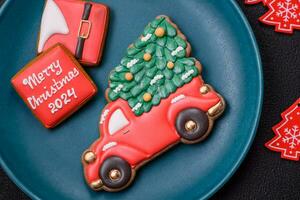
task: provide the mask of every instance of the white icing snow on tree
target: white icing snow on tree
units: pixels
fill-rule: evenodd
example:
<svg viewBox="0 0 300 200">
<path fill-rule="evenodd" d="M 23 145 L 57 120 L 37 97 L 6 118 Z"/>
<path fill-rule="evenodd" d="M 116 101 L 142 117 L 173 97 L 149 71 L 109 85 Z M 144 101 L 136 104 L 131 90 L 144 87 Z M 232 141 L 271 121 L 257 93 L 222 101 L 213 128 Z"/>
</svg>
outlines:
<svg viewBox="0 0 300 200">
<path fill-rule="evenodd" d="M 285 22 L 288 22 L 291 18 L 296 19 L 297 17 L 297 12 L 296 12 L 298 9 L 298 5 L 296 4 L 291 3 L 291 0 L 286 0 L 283 2 L 278 2 L 279 11 L 276 12 L 276 15 L 283 18 Z"/>
<path fill-rule="evenodd" d="M 291 128 L 287 128 L 283 131 L 287 134 L 283 137 L 283 142 L 286 143 L 288 143 L 290 148 L 293 149 L 298 145 L 300 144 L 300 134 L 299 127 L 296 125 L 295 125 L 290 129 Z"/>
</svg>

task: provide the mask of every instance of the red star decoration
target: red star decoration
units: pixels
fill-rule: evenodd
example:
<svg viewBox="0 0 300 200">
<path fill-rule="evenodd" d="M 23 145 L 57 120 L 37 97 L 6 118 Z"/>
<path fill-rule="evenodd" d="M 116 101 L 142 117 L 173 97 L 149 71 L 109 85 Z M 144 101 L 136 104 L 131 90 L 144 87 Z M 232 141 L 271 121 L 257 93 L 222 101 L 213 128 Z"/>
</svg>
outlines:
<svg viewBox="0 0 300 200">
<path fill-rule="evenodd" d="M 275 133 L 275 137 L 265 144 L 265 146 L 271 150 L 278 152 L 281 152 L 281 158 L 292 160 L 299 161 L 300 155 L 300 97 L 296 102 L 285 111 L 281 114 L 283 120 L 278 124 L 273 127 L 273 132 Z"/>
</svg>

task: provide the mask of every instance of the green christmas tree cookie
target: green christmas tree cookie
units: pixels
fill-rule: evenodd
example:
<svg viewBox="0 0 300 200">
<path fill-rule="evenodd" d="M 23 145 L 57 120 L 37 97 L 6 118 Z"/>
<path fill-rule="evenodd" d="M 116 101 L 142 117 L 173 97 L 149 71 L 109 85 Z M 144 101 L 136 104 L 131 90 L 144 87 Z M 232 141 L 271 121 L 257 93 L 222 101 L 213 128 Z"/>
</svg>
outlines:
<svg viewBox="0 0 300 200">
<path fill-rule="evenodd" d="M 167 16 L 158 16 L 155 20 L 148 24 L 140 38 L 128 48 L 125 56 L 121 61 L 120 65 L 115 68 L 110 74 L 109 81 L 108 99 L 114 101 L 120 98 L 126 100 L 134 113 L 138 116 L 150 111 L 153 106 L 157 106 L 161 100 L 166 98 L 173 93 L 179 88 L 188 83 L 199 74 L 199 68 L 194 58 L 189 57 L 191 51 L 190 46 L 185 37 L 171 21 Z"/>
</svg>

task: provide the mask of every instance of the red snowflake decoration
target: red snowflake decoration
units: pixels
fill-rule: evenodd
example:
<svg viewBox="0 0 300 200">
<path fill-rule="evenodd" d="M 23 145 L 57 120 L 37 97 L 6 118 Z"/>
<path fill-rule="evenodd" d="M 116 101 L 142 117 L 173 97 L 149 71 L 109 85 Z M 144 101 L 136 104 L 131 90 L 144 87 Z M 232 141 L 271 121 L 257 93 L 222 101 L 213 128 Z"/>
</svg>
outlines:
<svg viewBox="0 0 300 200">
<path fill-rule="evenodd" d="M 273 130 L 276 136 L 275 137 L 265 144 L 267 148 L 274 151 L 281 152 L 281 158 L 298 161 L 300 157 L 300 97 L 294 104 L 285 111 L 281 115 L 283 119 L 281 122 L 273 127 Z"/>
<path fill-rule="evenodd" d="M 261 17 L 260 16 L 260 21 L 266 24 L 271 25 L 275 25 L 275 31 L 279 32 L 288 33 L 293 33 L 294 28 L 295 29 L 300 29 L 300 15 L 299 0 L 274 0 L 267 4 L 268 8 L 269 6 L 269 11 Z"/>
<path fill-rule="evenodd" d="M 245 3 L 248 4 L 257 4 L 263 2 L 264 5 L 266 5 L 272 0 L 245 0 Z"/>
<path fill-rule="evenodd" d="M 276 32 L 287 33 L 292 34 L 294 29 L 300 29 L 300 0 L 245 0 L 246 5 L 247 4 L 253 4 L 262 3 L 269 8 L 268 12 L 266 13 L 261 17 L 258 19 L 263 23 L 269 25 L 275 26 L 275 30 Z"/>
</svg>

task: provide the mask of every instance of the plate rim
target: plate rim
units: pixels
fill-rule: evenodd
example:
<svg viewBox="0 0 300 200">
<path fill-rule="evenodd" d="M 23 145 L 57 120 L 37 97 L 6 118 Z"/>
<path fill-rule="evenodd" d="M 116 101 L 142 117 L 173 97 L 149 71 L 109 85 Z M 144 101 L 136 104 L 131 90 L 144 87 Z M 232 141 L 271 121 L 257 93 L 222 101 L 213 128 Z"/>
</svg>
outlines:
<svg viewBox="0 0 300 200">
<path fill-rule="evenodd" d="M 257 130 L 259 125 L 261 116 L 263 100 L 263 95 L 264 87 L 263 74 L 261 57 L 260 52 L 257 41 L 252 28 L 247 18 L 242 10 L 238 4 L 235 0 L 230 0 L 230 4 L 231 3 L 233 7 L 240 16 L 248 32 L 256 55 L 256 59 L 258 74 L 259 83 L 258 102 L 258 106 L 256 110 L 255 111 L 255 123 L 252 127 L 250 140 L 249 140 L 240 156 L 236 161 L 230 171 L 228 171 L 226 176 L 205 195 L 199 199 L 207 199 L 209 198 L 222 188 L 230 179 L 235 173 L 238 169 L 244 160 L 248 153 L 256 135 Z"/>
<path fill-rule="evenodd" d="M 255 56 L 257 68 L 259 84 L 258 99 L 258 106 L 255 112 L 255 121 L 250 132 L 250 137 L 241 154 L 239 158 L 235 162 L 231 170 L 227 172 L 226 176 L 224 176 L 222 180 L 203 196 L 198 199 L 207 199 L 213 195 L 223 187 L 234 174 L 238 169 L 245 158 L 251 146 L 256 135 L 256 133 L 260 120 L 262 108 L 263 100 L 263 86 L 264 88 L 263 80 L 263 76 L 262 63 L 260 53 L 257 42 L 252 29 L 245 15 L 235 0 L 230 0 L 229 2 L 241 18 L 250 37 L 251 42 L 253 46 L 256 57 Z M 14 174 L 11 170 L 6 164 L 2 158 L 0 153 L 0 165 L 6 174 L 15 185 L 27 195 L 33 199 L 40 200 L 42 199 L 27 188 Z M 0 8 L 0 20 L 4 13 L 7 9 L 9 5 L 13 0 L 3 0 L 5 1 Z"/>
</svg>

